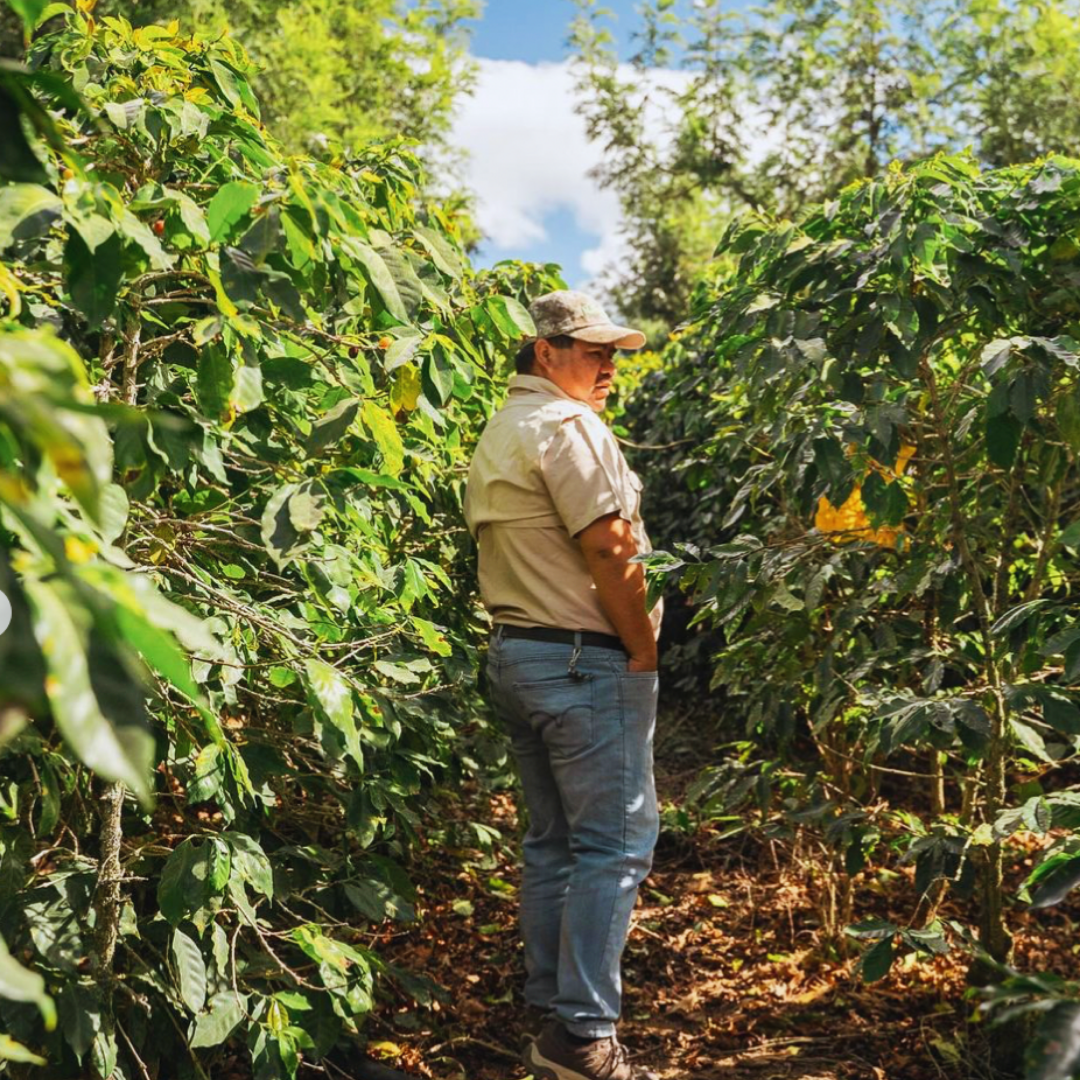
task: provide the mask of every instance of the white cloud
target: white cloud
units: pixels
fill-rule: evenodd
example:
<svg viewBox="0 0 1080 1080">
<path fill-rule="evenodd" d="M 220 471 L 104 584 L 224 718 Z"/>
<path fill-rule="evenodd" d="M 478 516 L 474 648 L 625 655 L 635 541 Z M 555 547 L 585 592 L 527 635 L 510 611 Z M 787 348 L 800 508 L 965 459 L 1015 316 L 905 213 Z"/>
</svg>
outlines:
<svg viewBox="0 0 1080 1080">
<path fill-rule="evenodd" d="M 570 281 L 595 277 L 627 248 L 620 231 L 622 216 L 616 194 L 601 188 L 588 172 L 601 161 L 602 147 L 588 140 L 583 119 L 574 112 L 575 91 L 569 62 L 530 64 L 520 61 L 479 59 L 479 79 L 474 94 L 463 103 L 454 123 L 452 142 L 469 153 L 464 180 L 476 195 L 478 223 L 496 250 L 508 255 L 525 246 L 548 238 L 543 219 L 554 211 L 569 210 L 581 234 L 581 265 L 564 267 Z M 684 77 L 679 72 L 657 72 L 657 81 L 672 86 Z"/>
</svg>

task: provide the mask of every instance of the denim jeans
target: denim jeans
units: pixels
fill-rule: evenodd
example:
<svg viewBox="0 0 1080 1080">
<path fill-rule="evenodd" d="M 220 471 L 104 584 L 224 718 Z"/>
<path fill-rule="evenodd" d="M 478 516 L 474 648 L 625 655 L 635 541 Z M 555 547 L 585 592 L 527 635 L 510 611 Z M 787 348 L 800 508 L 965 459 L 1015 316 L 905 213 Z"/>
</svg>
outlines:
<svg viewBox="0 0 1080 1080">
<path fill-rule="evenodd" d="M 617 650 L 585 646 L 570 669 L 574 646 L 503 637 L 496 630 L 488 657 L 488 675 L 495 711 L 510 734 L 528 814 L 520 913 L 527 977 L 524 996 L 529 1004 L 553 1011 L 572 1034 L 595 1039 L 613 1035 L 621 1006 L 621 958 L 639 885 L 650 869 L 658 828 L 652 752 L 658 689 L 657 673 L 628 673 L 626 656 Z"/>
</svg>

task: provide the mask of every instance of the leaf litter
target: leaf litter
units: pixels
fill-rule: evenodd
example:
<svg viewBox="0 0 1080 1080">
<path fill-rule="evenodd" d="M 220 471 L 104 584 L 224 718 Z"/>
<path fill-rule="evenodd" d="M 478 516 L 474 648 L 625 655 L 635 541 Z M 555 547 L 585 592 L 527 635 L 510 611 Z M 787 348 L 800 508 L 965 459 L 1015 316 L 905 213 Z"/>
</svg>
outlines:
<svg viewBox="0 0 1080 1080">
<path fill-rule="evenodd" d="M 990 1076 L 985 1026 L 978 1014 L 979 996 L 966 984 L 967 954 L 962 950 L 926 959 L 901 956 L 886 979 L 867 986 L 856 969 L 861 945 L 822 932 L 822 914 L 830 901 L 830 858 L 748 832 L 722 836 L 730 822 L 662 833 L 651 875 L 641 890 L 624 959 L 624 1013 L 619 1034 L 637 1059 L 666 1080 L 968 1080 Z M 394 927 L 378 944 L 387 961 L 433 979 L 445 992 L 423 1007 L 401 994 L 383 1000 L 369 1020 L 370 1039 L 380 1044 L 384 1062 L 416 1076 L 449 1080 L 524 1080 L 519 1058 L 523 964 L 516 926 L 518 822 L 511 794 L 469 783 L 443 795 L 410 870 L 418 887 L 418 921 L 409 928 Z M 1080 903 L 1046 912 L 1012 911 L 1018 969 L 1069 972 L 1075 962 L 1073 927 Z M 884 918 L 905 926 L 910 920 L 911 867 L 874 863 L 855 878 L 855 918 Z M 659 757 L 657 771 L 660 802 L 677 803 L 698 768 Z M 1019 835 L 1012 843 L 1010 881 L 1018 886 L 1038 855 Z M 944 920 L 962 913 L 967 902 L 946 898 L 936 915 Z"/>
</svg>

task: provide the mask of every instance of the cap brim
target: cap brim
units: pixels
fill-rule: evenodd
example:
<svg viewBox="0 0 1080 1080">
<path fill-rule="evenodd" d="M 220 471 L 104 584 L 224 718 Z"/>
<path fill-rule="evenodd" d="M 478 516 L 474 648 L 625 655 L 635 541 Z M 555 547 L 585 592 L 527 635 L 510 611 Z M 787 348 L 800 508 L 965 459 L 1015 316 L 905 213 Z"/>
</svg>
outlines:
<svg viewBox="0 0 1080 1080">
<path fill-rule="evenodd" d="M 646 338 L 644 334 L 636 330 L 611 324 L 603 324 L 595 326 L 576 329 L 569 332 L 570 336 L 576 339 L 592 343 L 607 344 L 613 344 L 620 349 L 635 350 L 641 349 L 646 343 Z"/>
</svg>

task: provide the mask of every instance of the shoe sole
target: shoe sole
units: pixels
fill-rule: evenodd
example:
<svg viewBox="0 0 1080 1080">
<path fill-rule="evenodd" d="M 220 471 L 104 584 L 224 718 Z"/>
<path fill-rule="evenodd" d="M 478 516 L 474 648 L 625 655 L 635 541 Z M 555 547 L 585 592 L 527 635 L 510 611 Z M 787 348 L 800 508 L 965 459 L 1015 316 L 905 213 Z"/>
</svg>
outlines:
<svg viewBox="0 0 1080 1080">
<path fill-rule="evenodd" d="M 586 1075 L 546 1059 L 537 1048 L 536 1043 L 531 1043 L 524 1055 L 524 1064 L 536 1080 L 590 1080 Z"/>
</svg>

